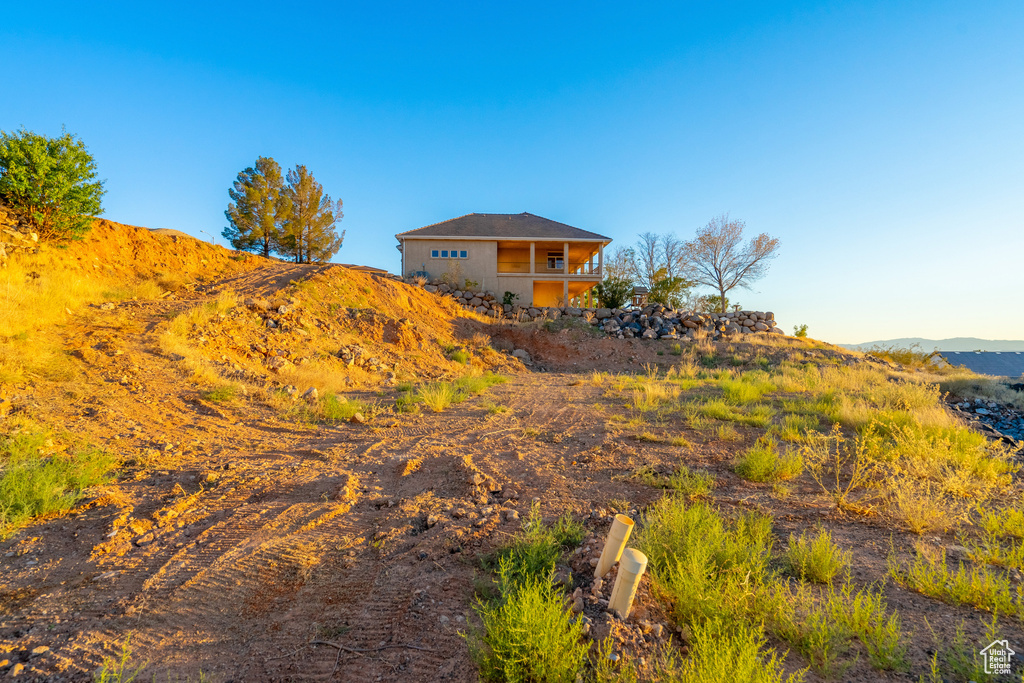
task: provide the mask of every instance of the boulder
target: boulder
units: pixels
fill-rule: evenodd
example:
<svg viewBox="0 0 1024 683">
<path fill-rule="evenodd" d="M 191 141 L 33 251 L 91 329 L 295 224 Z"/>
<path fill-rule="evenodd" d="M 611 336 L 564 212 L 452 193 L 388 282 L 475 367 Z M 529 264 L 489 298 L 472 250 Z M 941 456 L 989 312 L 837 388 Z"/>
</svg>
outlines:
<svg viewBox="0 0 1024 683">
<path fill-rule="evenodd" d="M 607 308 L 598 308 L 595 314 L 598 320 L 610 318 L 612 315 L 612 311 Z"/>
<path fill-rule="evenodd" d="M 482 298 L 478 296 L 474 296 L 469 302 L 470 305 L 476 307 L 481 306 L 483 302 Z"/>
<path fill-rule="evenodd" d="M 474 309 L 477 314 L 483 315 L 487 313 L 489 309 L 483 305 L 479 305 Z"/>
<path fill-rule="evenodd" d="M 755 330 L 764 332 L 770 329 L 764 322 L 757 322 L 754 326 Z"/>
<path fill-rule="evenodd" d="M 646 329 L 642 334 L 643 339 L 655 339 L 658 337 L 658 333 L 652 329 Z"/>
<path fill-rule="evenodd" d="M 512 355 L 517 358 L 525 362 L 530 362 L 532 359 L 530 355 L 526 350 L 522 349 L 515 349 Z"/>
<path fill-rule="evenodd" d="M 424 289 L 428 292 L 432 293 L 436 293 L 438 291 L 438 287 L 434 285 L 430 284 L 424 286 Z"/>
</svg>

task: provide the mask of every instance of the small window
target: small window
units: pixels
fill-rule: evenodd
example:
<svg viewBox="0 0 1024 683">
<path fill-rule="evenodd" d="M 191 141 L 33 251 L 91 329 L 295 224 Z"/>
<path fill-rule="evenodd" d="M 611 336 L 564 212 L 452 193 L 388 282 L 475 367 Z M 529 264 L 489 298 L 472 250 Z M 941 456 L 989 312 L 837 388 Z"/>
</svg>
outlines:
<svg viewBox="0 0 1024 683">
<path fill-rule="evenodd" d="M 442 250 L 441 253 L 441 258 L 448 258 L 448 250 Z"/>
<path fill-rule="evenodd" d="M 548 269 L 564 270 L 564 252 L 548 252 L 547 261 L 547 265 Z"/>
<path fill-rule="evenodd" d="M 431 258 L 438 258 L 439 256 L 439 251 L 437 250 L 431 250 Z"/>
<path fill-rule="evenodd" d="M 459 254 L 459 258 L 466 259 L 468 256 L 468 252 L 464 250 L 461 250 Z"/>
</svg>

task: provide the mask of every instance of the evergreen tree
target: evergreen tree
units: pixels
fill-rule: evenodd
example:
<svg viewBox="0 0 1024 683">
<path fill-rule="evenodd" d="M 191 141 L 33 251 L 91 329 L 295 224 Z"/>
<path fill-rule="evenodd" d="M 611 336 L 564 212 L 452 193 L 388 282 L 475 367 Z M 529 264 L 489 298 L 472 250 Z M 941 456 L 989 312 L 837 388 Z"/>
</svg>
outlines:
<svg viewBox="0 0 1024 683">
<path fill-rule="evenodd" d="M 259 253 L 267 258 L 281 238 L 284 224 L 290 213 L 290 203 L 286 194 L 280 166 L 273 158 L 259 156 L 254 167 L 249 167 L 239 173 L 229 194 L 232 201 L 225 212 L 229 225 L 221 233 L 235 249 Z"/>
<path fill-rule="evenodd" d="M 97 180 L 95 162 L 80 139 L 66 132 L 56 138 L 48 138 L 23 129 L 19 132 L 10 134 L 0 131 L 0 200 L 7 204 L 17 223 L 34 232 L 42 239 L 78 239 L 92 227 L 92 216 L 102 213 L 101 200 L 104 191 L 102 181 Z"/>
<path fill-rule="evenodd" d="M 325 194 L 322 187 L 302 164 L 287 173 L 288 186 L 283 190 L 290 203 L 291 210 L 284 224 L 284 231 L 278 247 L 279 252 L 290 257 L 297 263 L 328 262 L 341 247 L 345 233 L 337 234 L 335 227 L 342 217 L 342 201 L 332 202 L 330 196 Z"/>
</svg>

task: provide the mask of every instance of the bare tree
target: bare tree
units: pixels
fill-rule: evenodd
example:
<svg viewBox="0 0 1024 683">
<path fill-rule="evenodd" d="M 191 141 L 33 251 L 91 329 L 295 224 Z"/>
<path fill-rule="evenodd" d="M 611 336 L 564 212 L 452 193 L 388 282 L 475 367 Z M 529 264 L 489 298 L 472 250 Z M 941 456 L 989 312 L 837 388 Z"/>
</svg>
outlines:
<svg viewBox="0 0 1024 683">
<path fill-rule="evenodd" d="M 636 279 L 650 291 L 659 279 L 659 272 L 664 276 L 664 260 L 662 250 L 662 237 L 650 231 L 640 234 L 634 250 L 635 255 L 634 268 L 636 272 Z"/>
<path fill-rule="evenodd" d="M 744 221 L 730 219 L 727 213 L 714 218 L 704 227 L 698 230 L 694 239 L 685 243 L 687 263 L 687 276 L 696 283 L 718 289 L 723 314 L 726 312 L 726 293 L 737 287 L 745 288 L 765 275 L 768 269 L 769 261 L 777 255 L 779 240 L 764 233 L 759 234 L 743 245 Z"/>
<path fill-rule="evenodd" d="M 613 251 L 605 255 L 603 266 L 603 276 L 608 278 L 623 279 L 633 282 L 636 278 L 635 265 L 636 256 L 633 249 L 628 247 L 618 247 Z"/>
<path fill-rule="evenodd" d="M 686 260 L 685 242 L 676 235 L 671 233 L 667 233 L 660 236 L 661 255 L 663 260 L 665 270 L 668 277 L 679 277 L 684 275 Z"/>
</svg>

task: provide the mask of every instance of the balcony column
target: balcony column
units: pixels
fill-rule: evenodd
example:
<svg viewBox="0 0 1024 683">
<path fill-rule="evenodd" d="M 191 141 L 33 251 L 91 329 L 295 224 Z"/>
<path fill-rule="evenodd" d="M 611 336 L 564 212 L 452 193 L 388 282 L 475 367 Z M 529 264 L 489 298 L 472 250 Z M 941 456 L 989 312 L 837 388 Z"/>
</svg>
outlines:
<svg viewBox="0 0 1024 683">
<path fill-rule="evenodd" d="M 568 280 L 567 278 L 563 280 L 563 294 L 564 306 L 569 306 L 569 295 Z"/>
<path fill-rule="evenodd" d="M 569 261 L 569 243 L 565 241 L 563 248 L 563 271 L 565 275 L 570 274 Z"/>
<path fill-rule="evenodd" d="M 531 241 L 530 246 L 530 264 L 529 273 L 534 275 L 535 271 L 535 243 Z"/>
<path fill-rule="evenodd" d="M 603 279 L 603 244 L 600 243 L 598 253 L 598 273 Z"/>
</svg>

